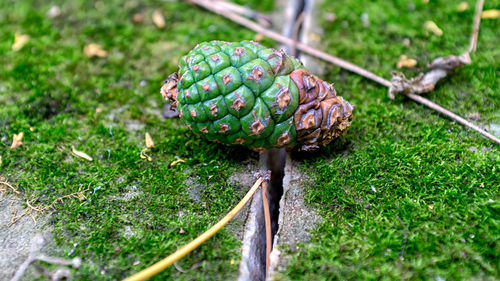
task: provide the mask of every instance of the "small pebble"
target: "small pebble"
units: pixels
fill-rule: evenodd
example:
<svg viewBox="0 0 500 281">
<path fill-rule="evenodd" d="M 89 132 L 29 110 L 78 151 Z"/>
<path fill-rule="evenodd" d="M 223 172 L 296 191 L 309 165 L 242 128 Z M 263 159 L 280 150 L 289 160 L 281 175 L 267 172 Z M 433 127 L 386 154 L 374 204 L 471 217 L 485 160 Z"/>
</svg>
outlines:
<svg viewBox="0 0 500 281">
<path fill-rule="evenodd" d="M 61 13 L 61 11 L 59 7 L 57 6 L 53 6 L 47 11 L 46 16 L 49 18 L 54 18 L 58 17 Z"/>
</svg>

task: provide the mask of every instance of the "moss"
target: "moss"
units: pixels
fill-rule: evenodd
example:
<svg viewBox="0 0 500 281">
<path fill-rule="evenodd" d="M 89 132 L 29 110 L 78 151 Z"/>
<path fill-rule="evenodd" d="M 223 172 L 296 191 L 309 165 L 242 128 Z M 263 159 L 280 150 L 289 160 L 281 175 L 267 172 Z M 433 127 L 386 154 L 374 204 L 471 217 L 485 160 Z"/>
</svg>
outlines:
<svg viewBox="0 0 500 281">
<path fill-rule="evenodd" d="M 186 3 L 155 1 L 145 3 L 114 1 L 35 1 L 3 1 L 0 5 L 0 100 L 1 174 L 21 189 L 23 196 L 34 204 L 46 205 L 61 196 L 84 190 L 86 200 L 71 199 L 57 204 L 51 218 L 57 245 L 66 255 L 83 257 L 83 266 L 74 272 L 76 280 L 115 280 L 123 278 L 157 261 L 206 230 L 232 208 L 243 195 L 240 187 L 229 183 L 228 178 L 234 169 L 242 169 L 240 162 L 256 155 L 246 150 L 209 144 L 196 138 L 176 119 L 166 120 L 160 115 L 164 103 L 158 90 L 166 76 L 177 69 L 177 60 L 200 41 L 218 39 L 235 41 L 253 38 L 253 33 Z M 172 266 L 155 279 L 198 280 L 207 276 L 220 280 L 231 279 L 237 275 L 240 241 L 224 229 L 193 253 L 177 263 L 189 273 L 181 273 Z M 201 191 L 200 202 L 189 198 L 185 178 L 195 176 L 206 188 Z M 99 43 L 108 53 L 107 58 L 86 58 L 82 49 L 89 43 Z M 155 142 L 155 148 L 148 152 L 153 162 L 138 157 L 144 146 L 144 133 L 149 131 Z M 18 52 L 11 51 L 11 46 L 16 32 L 30 35 L 30 41 Z M 160 8 L 166 19 L 165 29 L 159 29 L 151 22 L 151 13 Z M 14 150 L 9 149 L 13 133 L 25 132 L 22 146 Z M 71 146 L 92 156 L 95 161 L 89 162 L 71 155 Z M 55 4 L 60 5 L 61 15 L 50 20 L 45 14 Z M 144 13 L 143 23 L 134 24 L 132 18 L 135 13 Z M 170 168 L 176 156 L 187 161 Z"/>
<path fill-rule="evenodd" d="M 287 249 L 293 258 L 288 267 L 281 272 L 281 279 L 302 280 L 492 280 L 499 278 L 500 238 L 499 222 L 500 166 L 499 146 L 427 108 L 400 97 L 395 101 L 388 100 L 386 89 L 355 75 L 330 66 L 326 77 L 334 83 L 339 93 L 356 105 L 352 127 L 342 140 L 313 155 L 297 155 L 305 172 L 313 177 L 315 183 L 307 188 L 307 201 L 319 209 L 325 219 L 316 230 L 310 243 L 300 245 L 300 249 Z M 323 13 L 334 12 L 338 18 L 333 22 L 322 21 L 325 31 L 323 44 L 328 52 L 339 55 L 385 77 L 395 68 L 400 55 L 404 54 L 418 60 L 419 64 L 415 69 L 403 71 L 410 77 L 425 69 L 425 65 L 435 57 L 461 53 L 467 49 L 474 8 L 462 13 L 455 12 L 459 2 L 431 1 L 427 4 L 422 1 L 355 1 L 331 1 L 323 3 Z M 482 125 L 500 122 L 499 65 L 500 53 L 496 47 L 500 42 L 497 32 L 498 20 L 483 20 L 477 52 L 472 57 L 473 62 L 439 83 L 437 89 L 426 96 L 432 100 L 463 116 L 476 112 L 480 113 Z M 443 31 L 443 36 L 438 37 L 423 30 L 425 20 L 433 20 Z M 371 24 L 366 28 L 359 17 L 363 12 L 368 14 Z M 498 8 L 500 1 L 487 2 L 485 9 Z M 409 38 L 411 43 L 407 48 L 403 43 L 404 38 Z M 468 1 L 470 7 L 474 7 L 473 1 Z"/>
<path fill-rule="evenodd" d="M 67 255 L 84 257 L 83 267 L 73 273 L 77 280 L 117 280 L 150 265 L 198 235 L 223 216 L 242 196 L 240 189 L 227 179 L 246 157 L 257 157 L 245 149 L 208 144 L 195 138 L 176 120 L 164 120 L 161 116 L 162 99 L 157 91 L 163 79 L 177 68 L 177 60 L 197 43 L 214 39 L 237 41 L 254 38 L 253 33 L 200 9 L 179 2 L 149 1 L 145 3 L 113 1 L 22 1 L 0 1 L 0 83 L 0 154 L 2 158 L 0 173 L 21 189 L 24 197 L 38 204 L 48 204 L 58 197 L 86 189 L 87 200 L 67 200 L 57 205 L 51 218 L 57 245 Z M 347 135 L 319 153 L 295 156 L 314 182 L 307 190 L 307 202 L 321 210 L 325 220 L 315 232 L 311 243 L 303 244 L 282 274 L 283 279 L 318 280 L 347 279 L 498 279 L 500 246 L 499 207 L 500 158 L 497 146 L 428 109 L 401 98 L 393 102 L 386 97 L 386 89 L 330 65 L 324 79 L 334 82 L 339 92 L 356 105 L 355 122 Z M 335 1 L 323 4 L 323 11 L 337 13 L 337 21 L 322 23 L 327 33 L 323 37 L 325 49 L 387 77 L 402 53 L 415 58 L 420 62 L 415 70 L 404 70 L 408 76 L 417 75 L 433 57 L 466 51 L 473 10 L 457 14 L 454 2 L 356 1 Z M 499 62 L 497 20 L 484 20 L 482 24 L 479 46 L 472 63 L 445 80 L 428 97 L 462 115 L 479 112 L 483 124 L 500 122 Z M 177 263 L 188 273 L 169 268 L 155 279 L 162 280 L 232 279 L 237 273 L 240 241 L 225 230 Z M 200 202 L 189 198 L 186 178 L 192 176 L 208 187 L 201 191 Z M 107 58 L 86 58 L 82 49 L 89 43 L 98 43 L 110 53 Z M 150 132 L 156 144 L 151 152 L 152 162 L 139 158 L 145 132 Z M 16 32 L 30 35 L 30 42 L 16 53 L 10 49 Z M 424 20 L 434 20 L 445 31 L 442 37 L 433 36 L 422 28 Z M 157 7 L 163 11 L 167 23 L 164 29 L 155 28 L 149 17 Z M 14 150 L 9 149 L 12 134 L 25 131 L 24 145 Z M 69 154 L 72 145 L 94 157 L 94 162 L 87 162 Z M 273 1 L 251 1 L 249 5 L 262 11 L 271 9 Z M 53 19 L 46 18 L 45 13 L 57 3 L 63 14 Z M 134 24 L 131 20 L 134 13 L 145 13 L 144 23 Z M 369 15 L 370 27 L 364 27 L 359 18 L 364 11 Z M 177 156 L 187 161 L 172 167 L 168 166 Z M 485 8 L 499 8 L 499 1 L 488 1 Z M 404 37 L 411 39 L 409 48 L 403 44 Z"/>
</svg>

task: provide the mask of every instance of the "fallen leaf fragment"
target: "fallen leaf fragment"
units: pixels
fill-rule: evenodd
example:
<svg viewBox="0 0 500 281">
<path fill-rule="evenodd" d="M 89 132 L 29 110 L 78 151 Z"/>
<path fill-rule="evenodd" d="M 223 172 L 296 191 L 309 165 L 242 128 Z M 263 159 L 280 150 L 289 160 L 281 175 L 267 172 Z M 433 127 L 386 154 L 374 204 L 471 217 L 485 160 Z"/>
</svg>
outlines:
<svg viewBox="0 0 500 281">
<path fill-rule="evenodd" d="M 93 158 L 89 156 L 89 155 L 84 152 L 76 150 L 74 146 L 72 146 L 72 153 L 76 156 L 84 159 L 88 161 L 93 161 Z"/>
<path fill-rule="evenodd" d="M 21 132 L 21 133 L 13 135 L 13 139 L 12 143 L 10 147 L 10 149 L 14 149 L 22 145 L 22 140 L 24 136 L 24 132 Z"/>
<path fill-rule="evenodd" d="M 24 34 L 16 33 L 15 35 L 14 42 L 12 45 L 12 50 L 15 51 L 19 51 L 25 44 L 29 42 L 29 36 Z"/>
<path fill-rule="evenodd" d="M 143 159 L 147 159 L 150 163 L 152 160 L 152 159 L 148 154 L 147 156 L 146 152 L 148 149 L 149 148 L 144 148 L 146 149 L 141 150 L 140 154 L 140 158 Z"/>
<path fill-rule="evenodd" d="M 146 131 L 145 138 L 146 147 L 151 148 L 155 147 L 154 146 L 154 143 L 149 133 L 147 132 Z"/>
<path fill-rule="evenodd" d="M 442 36 L 443 32 L 437 25 L 437 24 L 432 21 L 426 21 L 424 25 L 425 28 L 433 33 L 438 36 Z"/>
<path fill-rule="evenodd" d="M 144 14 L 140 13 L 137 13 L 132 16 L 132 21 L 137 24 L 140 23 L 142 23 L 144 19 Z"/>
<path fill-rule="evenodd" d="M 185 163 L 186 161 L 182 159 L 180 159 L 180 158 L 176 160 L 171 163 L 170 166 L 171 167 L 175 166 L 177 164 L 183 162 L 181 163 Z"/>
<path fill-rule="evenodd" d="M 264 35 L 260 33 L 257 33 L 254 37 L 254 41 L 260 42 L 261 41 L 264 39 Z"/>
<path fill-rule="evenodd" d="M 162 28 L 165 27 L 165 20 L 160 10 L 158 9 L 153 12 L 152 19 L 154 23 L 158 28 Z"/>
<path fill-rule="evenodd" d="M 500 10 L 496 9 L 489 9 L 491 10 L 486 10 L 482 12 L 481 17 L 483 19 L 496 19 L 500 18 Z"/>
<path fill-rule="evenodd" d="M 108 54 L 108 52 L 103 49 L 102 48 L 100 45 L 94 43 L 90 43 L 84 47 L 84 52 L 85 56 L 90 57 L 96 57 L 94 56 L 101 57 L 106 57 Z"/>
<path fill-rule="evenodd" d="M 399 60 L 397 64 L 397 68 L 412 68 L 416 66 L 417 64 L 417 60 L 408 58 L 406 55 L 401 55 Z"/>
<path fill-rule="evenodd" d="M 464 1 L 460 3 L 456 8 L 456 9 L 458 12 L 462 12 L 466 11 L 469 7 L 469 6 L 467 2 Z"/>
</svg>

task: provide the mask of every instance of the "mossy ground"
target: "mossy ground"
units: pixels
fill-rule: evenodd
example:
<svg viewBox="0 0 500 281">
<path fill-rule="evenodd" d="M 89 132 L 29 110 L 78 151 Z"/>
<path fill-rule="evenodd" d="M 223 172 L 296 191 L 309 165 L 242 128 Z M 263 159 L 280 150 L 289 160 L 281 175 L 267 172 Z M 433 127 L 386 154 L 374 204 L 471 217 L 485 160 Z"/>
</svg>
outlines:
<svg viewBox="0 0 500 281">
<path fill-rule="evenodd" d="M 341 141 L 314 155 L 300 156 L 302 166 L 314 179 L 314 184 L 307 187 L 307 201 L 318 207 L 325 218 L 314 234 L 312 242 L 302 245 L 298 252 L 290 251 L 294 257 L 288 268 L 283 271 L 283 279 L 309 280 L 497 280 L 500 276 L 500 147 L 429 109 L 401 97 L 394 101 L 388 99 L 386 89 L 331 65 L 325 78 L 335 83 L 338 93 L 356 105 L 352 127 Z M 401 54 L 417 59 L 419 63 L 415 69 L 403 71 L 409 78 L 425 70 L 426 63 L 437 57 L 467 51 L 475 1 L 468 1 L 470 8 L 461 14 L 455 10 L 460 1 L 431 1 L 427 4 L 421 1 L 323 1 L 321 19 L 327 13 L 336 13 L 337 19 L 333 22 L 322 20 L 324 31 L 322 43 L 326 51 L 343 57 L 388 79 Z M 440 82 L 436 90 L 425 96 L 463 116 L 476 112 L 481 115 L 480 124 L 500 123 L 500 56 L 499 19 L 482 21 L 477 52 L 472 56 L 473 64 L 464 67 Z M 423 26 L 426 20 L 433 20 L 444 32 L 440 37 L 425 30 Z M 500 1 L 486 1 L 485 9 L 500 8 Z M 361 19 L 363 13 L 367 14 L 370 22 L 369 26 L 364 26 Z M 403 45 L 404 38 L 409 38 L 410 46 Z"/>
<path fill-rule="evenodd" d="M 48 204 L 56 198 L 88 188 L 86 201 L 68 200 L 58 205 L 51 219 L 61 254 L 84 257 L 83 267 L 74 271 L 76 280 L 112 280 L 122 278 L 162 258 L 212 225 L 238 201 L 244 191 L 228 182 L 229 175 L 246 158 L 256 156 L 247 150 L 210 144 L 195 138 L 176 120 L 166 120 L 161 117 L 162 100 L 158 93 L 162 80 L 177 68 L 177 60 L 197 43 L 214 39 L 236 41 L 253 38 L 255 34 L 216 16 L 183 3 L 159 1 L 141 3 L 134 1 L 1 1 L 0 6 L 0 150 L 2 161 L 0 172 L 36 204 Z M 355 120 L 349 133 L 339 141 L 315 154 L 296 156 L 315 183 L 307 188 L 308 202 L 320 209 L 325 219 L 314 234 L 312 242 L 304 245 L 282 274 L 284 279 L 311 280 L 348 279 L 498 279 L 500 269 L 499 189 L 500 171 L 499 147 L 428 109 L 405 99 L 389 100 L 384 88 L 332 66 L 325 75 L 326 80 L 334 82 L 339 93 L 356 105 Z M 345 58 L 387 77 L 402 53 L 419 60 L 418 68 L 406 72 L 409 76 L 417 74 L 434 57 L 464 52 L 467 47 L 473 8 L 460 14 L 454 10 L 459 1 L 431 1 L 427 4 L 419 1 L 325 1 L 322 11 L 337 13 L 336 22 L 321 22 L 326 31 L 322 41 L 327 51 Z M 479 112 L 483 123 L 500 123 L 499 60 L 498 20 L 484 20 L 482 24 L 477 53 L 472 56 L 473 63 L 443 81 L 428 97 L 462 115 Z M 170 268 L 156 278 L 194 280 L 204 279 L 225 280 L 236 276 L 240 242 L 224 230 L 178 263 L 187 273 Z M 191 175 L 207 187 L 201 193 L 201 202 L 189 198 L 185 179 Z M 139 158 L 145 132 L 151 133 L 155 142 L 152 162 Z M 88 43 L 97 43 L 110 53 L 106 58 L 87 58 L 82 51 Z M 30 42 L 16 53 L 10 49 L 16 32 L 30 35 Z M 162 9 L 167 27 L 158 30 L 149 17 L 155 9 Z M 440 38 L 422 29 L 426 20 L 434 20 L 445 32 Z M 90 163 L 70 155 L 72 145 L 96 158 Z M 14 150 L 9 149 L 13 133 L 26 133 L 22 146 Z M 63 13 L 54 19 L 47 18 L 45 14 L 56 3 Z M 272 7 L 272 1 L 251 1 L 250 6 L 267 10 Z M 145 13 L 144 23 L 134 24 L 131 19 L 134 13 Z M 369 14 L 370 26 L 364 28 L 360 19 L 362 13 Z M 486 8 L 500 8 L 500 1 L 487 1 Z M 187 161 L 173 167 L 168 166 L 177 156 Z M 403 38 L 410 38 L 410 47 L 403 46 Z"/>
<path fill-rule="evenodd" d="M 255 37 L 253 33 L 188 4 L 176 2 L 152 1 L 0 1 L 0 135 L 1 175 L 21 190 L 24 198 L 35 204 L 48 205 L 56 198 L 82 190 L 88 199 L 81 201 L 74 199 L 57 204 L 51 218 L 59 256 L 81 256 L 84 261 L 82 267 L 74 272 L 76 280 L 119 280 L 157 261 L 209 228 L 234 206 L 243 195 L 246 188 L 229 183 L 228 178 L 232 171 L 243 167 L 240 163 L 249 157 L 257 158 L 257 154 L 238 147 L 230 148 L 207 143 L 194 137 L 177 119 L 164 119 L 161 113 L 164 102 L 159 93 L 162 82 L 169 74 L 177 70 L 177 60 L 199 42 L 216 39 L 239 41 Z M 228 231 L 223 230 L 193 253 L 177 263 L 189 273 L 184 274 L 171 267 L 156 279 L 195 280 L 205 279 L 222 280 L 234 278 L 238 268 L 240 241 Z M 100 44 L 108 53 L 107 58 L 87 58 L 82 51 L 89 43 Z M 153 158 L 152 162 L 139 158 L 140 152 L 145 147 L 144 135 L 147 131 L 152 135 L 156 147 L 147 153 Z M 200 201 L 190 198 L 186 178 L 196 178 L 199 184 L 207 187 L 200 191 Z M 17 53 L 10 49 L 16 33 L 28 34 L 31 40 Z M 152 23 L 151 14 L 159 8 L 166 19 L 166 26 L 161 30 Z M 8 149 L 14 133 L 25 132 L 22 146 L 12 150 Z M 90 162 L 71 155 L 71 146 L 92 156 L 95 160 Z M 60 6 L 61 16 L 51 19 L 45 15 L 52 5 Z M 136 25 L 132 20 L 134 13 L 144 13 L 144 21 Z M 187 162 L 170 167 L 177 156 Z"/>
</svg>

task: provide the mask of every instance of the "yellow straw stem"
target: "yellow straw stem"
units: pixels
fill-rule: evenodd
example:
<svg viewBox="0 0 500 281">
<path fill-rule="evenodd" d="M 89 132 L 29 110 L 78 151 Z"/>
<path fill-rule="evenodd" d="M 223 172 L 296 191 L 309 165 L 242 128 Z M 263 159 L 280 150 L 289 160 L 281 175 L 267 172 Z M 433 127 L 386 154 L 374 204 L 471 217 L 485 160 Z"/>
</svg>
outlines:
<svg viewBox="0 0 500 281">
<path fill-rule="evenodd" d="M 262 183 L 265 180 L 259 178 L 241 201 L 220 221 L 208 230 L 189 243 L 185 245 L 172 254 L 162 260 L 143 270 L 123 280 L 124 281 L 137 281 L 149 278 L 157 274 L 166 268 L 192 251 L 218 232 L 221 229 L 237 214 L 250 199 Z"/>
</svg>

